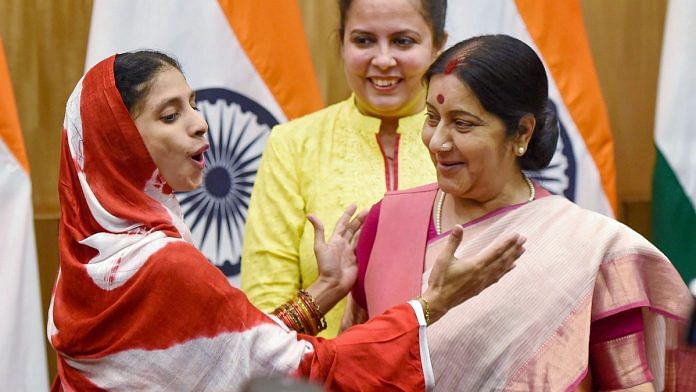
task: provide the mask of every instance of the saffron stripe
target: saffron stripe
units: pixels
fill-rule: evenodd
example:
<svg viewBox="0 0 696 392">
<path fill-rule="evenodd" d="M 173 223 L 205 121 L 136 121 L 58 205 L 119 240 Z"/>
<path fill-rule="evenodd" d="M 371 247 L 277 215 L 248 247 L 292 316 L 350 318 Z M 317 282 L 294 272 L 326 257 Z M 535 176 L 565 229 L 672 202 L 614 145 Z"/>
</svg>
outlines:
<svg viewBox="0 0 696 392">
<path fill-rule="evenodd" d="M 533 1 L 515 0 L 519 12 L 526 25 L 528 31 L 540 51 L 549 70 L 557 85 L 570 114 L 584 140 L 588 150 L 599 172 L 605 194 L 614 213 L 617 212 L 616 176 L 614 163 L 613 144 L 607 111 L 600 89 L 588 42 L 579 0 L 555 1 Z"/>
<path fill-rule="evenodd" d="M 29 174 L 29 167 L 18 116 L 9 72 L 7 65 L 2 39 L 0 36 L 0 138 L 6 145 L 11 153 L 27 174 Z"/>
<path fill-rule="evenodd" d="M 242 0 L 219 0 L 218 2 L 230 25 L 244 50 L 257 71 L 273 94 L 286 116 L 291 119 L 319 109 L 324 106 L 314 73 L 309 50 L 303 30 L 301 15 L 296 2 L 286 1 L 259 2 Z M 279 41 L 277 37 L 285 37 Z"/>
</svg>

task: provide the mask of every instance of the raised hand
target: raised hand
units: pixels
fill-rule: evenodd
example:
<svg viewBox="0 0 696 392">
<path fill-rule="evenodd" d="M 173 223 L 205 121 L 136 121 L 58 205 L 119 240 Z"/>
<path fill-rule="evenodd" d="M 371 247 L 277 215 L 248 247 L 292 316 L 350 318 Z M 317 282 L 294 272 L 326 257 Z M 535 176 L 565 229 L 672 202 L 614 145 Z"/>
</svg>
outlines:
<svg viewBox="0 0 696 392">
<path fill-rule="evenodd" d="M 360 230 L 367 214 L 366 210 L 355 215 L 356 205 L 351 205 L 344 212 L 337 222 L 331 236 L 327 242 L 325 238 L 325 231 L 322 222 L 314 216 L 309 215 L 308 219 L 313 226 L 315 231 L 314 249 L 318 266 L 318 278 L 307 290 L 316 300 L 322 312 L 325 313 L 347 294 L 354 284 L 357 277 L 357 267 L 355 253 L 355 248 Z"/>
<path fill-rule="evenodd" d="M 524 252 L 523 245 L 526 239 L 516 234 L 504 238 L 497 244 L 469 259 L 457 259 L 454 254 L 462 238 L 463 232 L 461 227 L 457 226 L 452 231 L 445 248 L 435 262 L 428 282 L 429 286 L 422 296 L 430 305 L 431 323 L 442 317 L 451 308 L 477 295 L 489 286 L 495 283 L 508 272 L 514 268 L 514 263 Z"/>
</svg>

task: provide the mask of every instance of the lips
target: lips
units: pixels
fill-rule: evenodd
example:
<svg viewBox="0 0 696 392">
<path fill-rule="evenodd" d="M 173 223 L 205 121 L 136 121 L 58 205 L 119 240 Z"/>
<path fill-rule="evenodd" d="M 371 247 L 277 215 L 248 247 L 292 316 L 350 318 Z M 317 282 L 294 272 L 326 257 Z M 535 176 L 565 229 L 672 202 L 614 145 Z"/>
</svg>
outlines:
<svg viewBox="0 0 696 392">
<path fill-rule="evenodd" d="M 203 168 L 205 167 L 205 160 L 204 153 L 209 149 L 209 145 L 207 144 L 206 144 L 195 152 L 195 153 L 190 156 L 190 158 L 198 167 Z"/>
<path fill-rule="evenodd" d="M 455 162 L 437 161 L 437 170 L 442 173 L 444 174 L 456 171 L 464 167 L 467 164 L 464 162 Z"/>
<path fill-rule="evenodd" d="M 383 77 L 368 77 L 367 79 L 371 84 L 374 87 L 379 90 L 388 90 L 393 88 L 401 82 L 402 78 L 391 77 L 387 78 Z"/>
</svg>

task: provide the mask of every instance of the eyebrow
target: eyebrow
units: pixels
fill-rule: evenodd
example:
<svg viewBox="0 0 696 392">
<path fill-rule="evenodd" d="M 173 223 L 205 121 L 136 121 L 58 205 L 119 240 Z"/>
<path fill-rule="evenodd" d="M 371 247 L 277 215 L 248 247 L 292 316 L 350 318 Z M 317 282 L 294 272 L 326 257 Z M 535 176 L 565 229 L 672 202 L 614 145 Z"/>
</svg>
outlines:
<svg viewBox="0 0 696 392">
<path fill-rule="evenodd" d="M 414 30 L 410 29 L 405 29 L 389 34 L 390 37 L 406 34 L 412 34 L 416 35 L 420 37 L 420 33 Z M 375 35 L 375 33 L 370 31 L 358 29 L 354 29 L 349 32 L 349 34 L 358 34 Z"/>
<path fill-rule="evenodd" d="M 166 98 L 161 101 L 156 105 L 155 106 L 155 111 L 160 111 L 167 106 L 177 103 L 180 101 L 179 97 L 169 97 L 171 98 Z M 192 90 L 189 96 L 189 101 L 191 100 L 195 100 L 195 95 L 196 97 L 195 91 Z"/>
<path fill-rule="evenodd" d="M 448 114 L 462 114 L 470 116 L 483 123 L 485 122 L 483 119 L 476 115 L 472 113 L 462 109 L 458 109 L 460 110 L 454 110 L 448 111 Z M 428 102 L 426 102 L 426 106 L 431 109 L 437 111 L 434 106 Z"/>
</svg>

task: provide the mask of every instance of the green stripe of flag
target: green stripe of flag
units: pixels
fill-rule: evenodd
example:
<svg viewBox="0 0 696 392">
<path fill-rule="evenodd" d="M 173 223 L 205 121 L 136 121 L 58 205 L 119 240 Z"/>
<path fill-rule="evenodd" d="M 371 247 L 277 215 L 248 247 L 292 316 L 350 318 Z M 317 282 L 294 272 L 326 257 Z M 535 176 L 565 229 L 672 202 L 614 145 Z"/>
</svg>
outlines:
<svg viewBox="0 0 696 392">
<path fill-rule="evenodd" d="M 686 281 L 696 278 L 696 213 L 691 200 L 685 193 L 676 176 L 661 151 L 657 149 L 657 156 L 655 170 L 653 177 L 653 197 L 652 218 L 653 240 L 655 244 L 672 262 Z"/>
</svg>

